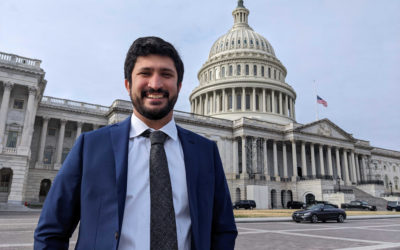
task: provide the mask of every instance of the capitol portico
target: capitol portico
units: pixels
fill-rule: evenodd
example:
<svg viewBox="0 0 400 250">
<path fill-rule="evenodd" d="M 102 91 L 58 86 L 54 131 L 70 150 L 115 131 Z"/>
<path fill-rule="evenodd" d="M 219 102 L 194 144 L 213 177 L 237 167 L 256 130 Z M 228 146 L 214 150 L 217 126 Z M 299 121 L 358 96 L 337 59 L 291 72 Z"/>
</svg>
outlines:
<svg viewBox="0 0 400 250">
<path fill-rule="evenodd" d="M 286 81 L 287 70 L 277 57 L 273 48 L 266 38 L 255 32 L 249 25 L 249 11 L 240 0 L 233 12 L 233 27 L 212 45 L 208 58 L 199 71 L 198 76 L 199 84 L 190 95 L 191 113 L 175 111 L 174 116 L 179 125 L 217 142 L 233 201 L 243 199 L 255 199 L 259 208 L 272 208 L 285 207 L 288 200 L 310 201 L 315 200 L 326 200 L 337 204 L 357 198 L 357 189 L 373 197 L 384 197 L 388 199 L 398 199 L 388 193 L 399 193 L 400 152 L 374 147 L 367 141 L 355 138 L 328 119 L 302 124 L 296 123 L 296 92 Z M 21 203 L 28 201 L 43 202 L 53 180 L 77 137 L 82 133 L 123 120 L 131 114 L 132 108 L 130 101 L 115 100 L 110 107 L 42 95 L 47 84 L 40 60 L 0 52 L 0 202 Z"/>
</svg>

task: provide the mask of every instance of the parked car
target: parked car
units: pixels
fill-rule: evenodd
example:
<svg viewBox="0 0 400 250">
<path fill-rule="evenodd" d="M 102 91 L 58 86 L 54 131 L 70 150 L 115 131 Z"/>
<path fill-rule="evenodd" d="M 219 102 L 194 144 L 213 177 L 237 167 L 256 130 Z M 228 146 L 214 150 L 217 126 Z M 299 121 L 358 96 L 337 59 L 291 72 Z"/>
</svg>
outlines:
<svg viewBox="0 0 400 250">
<path fill-rule="evenodd" d="M 344 222 L 346 218 L 346 214 L 344 210 L 335 207 L 331 204 L 323 204 L 319 203 L 321 204 L 316 204 L 311 206 L 304 210 L 295 211 L 292 215 L 292 219 L 297 223 L 304 221 L 309 221 L 313 223 L 315 223 L 319 221 L 325 222 L 329 220 L 334 220 L 340 223 Z"/>
<path fill-rule="evenodd" d="M 387 210 L 394 211 L 400 211 L 400 202 L 398 201 L 388 201 L 387 204 Z"/>
<path fill-rule="evenodd" d="M 288 201 L 286 207 L 290 209 L 300 209 L 305 207 L 305 203 L 304 203 L 300 201 Z"/>
<path fill-rule="evenodd" d="M 256 204 L 254 200 L 238 200 L 240 201 L 236 201 L 233 206 L 234 209 L 238 209 L 242 208 L 247 209 L 252 209 L 256 208 Z"/>
<path fill-rule="evenodd" d="M 375 205 L 371 205 L 364 201 L 360 201 L 356 200 L 357 201 L 352 201 L 349 203 L 342 203 L 341 206 L 342 209 L 359 209 L 372 211 L 376 211 L 377 209 Z"/>
</svg>

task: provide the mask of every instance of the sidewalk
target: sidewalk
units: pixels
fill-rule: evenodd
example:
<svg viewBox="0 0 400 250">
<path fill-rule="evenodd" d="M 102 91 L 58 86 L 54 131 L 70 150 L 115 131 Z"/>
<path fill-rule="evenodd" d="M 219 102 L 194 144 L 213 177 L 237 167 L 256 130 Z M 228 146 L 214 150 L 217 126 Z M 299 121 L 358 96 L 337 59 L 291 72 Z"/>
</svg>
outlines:
<svg viewBox="0 0 400 250">
<path fill-rule="evenodd" d="M 289 222 L 293 221 L 291 217 L 264 217 L 262 218 L 235 218 L 235 222 L 238 223 L 255 223 L 274 222 Z M 377 215 L 357 216 L 347 216 L 346 220 L 352 220 L 373 219 L 377 219 L 396 218 L 400 218 L 400 213 L 396 213 L 398 214 L 388 215 Z"/>
<path fill-rule="evenodd" d="M 2 203 L 0 203 L 0 204 L 0 212 L 22 212 L 27 211 L 25 212 L 34 211 L 38 211 L 38 209 L 32 209 L 25 206 L 21 204 Z"/>
</svg>

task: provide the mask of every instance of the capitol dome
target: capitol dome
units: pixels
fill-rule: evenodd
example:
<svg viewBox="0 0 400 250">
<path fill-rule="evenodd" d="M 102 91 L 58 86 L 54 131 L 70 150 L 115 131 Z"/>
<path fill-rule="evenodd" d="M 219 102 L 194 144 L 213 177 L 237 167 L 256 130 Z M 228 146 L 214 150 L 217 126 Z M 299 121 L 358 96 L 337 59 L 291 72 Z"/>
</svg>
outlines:
<svg viewBox="0 0 400 250">
<path fill-rule="evenodd" d="M 285 82 L 287 73 L 286 69 L 276 56 L 273 48 L 266 38 L 254 31 L 248 24 L 249 10 L 244 6 L 243 1 L 239 0 L 236 8 L 232 13 L 234 20 L 233 26 L 227 33 L 216 40 L 211 48 L 208 59 L 200 69 L 198 74 L 199 86 L 194 89 L 190 96 L 191 108 L 192 113 L 233 120 L 245 117 L 259 119 L 281 124 L 287 124 L 295 121 L 295 104 L 296 94 L 292 87 Z"/>
</svg>

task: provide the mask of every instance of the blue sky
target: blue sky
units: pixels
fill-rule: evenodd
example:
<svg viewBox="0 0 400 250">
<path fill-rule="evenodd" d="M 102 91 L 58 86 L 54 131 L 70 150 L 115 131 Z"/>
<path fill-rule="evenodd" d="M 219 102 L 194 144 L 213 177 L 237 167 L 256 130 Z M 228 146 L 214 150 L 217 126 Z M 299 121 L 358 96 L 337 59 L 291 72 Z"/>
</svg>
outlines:
<svg viewBox="0 0 400 250">
<path fill-rule="evenodd" d="M 357 138 L 370 141 L 371 145 L 400 151 L 400 14 L 400 0 L 245 0 L 244 4 L 250 11 L 249 24 L 257 32 L 267 38 L 274 48 L 277 56 L 286 67 L 288 72 L 286 80 L 297 92 L 296 109 L 297 121 L 301 123 L 313 122 L 316 118 L 315 97 L 313 81 L 317 83 L 318 94 L 328 101 L 328 109 L 318 105 L 320 119 L 327 118 Z M 157 35 L 176 45 L 185 63 L 185 75 L 181 92 L 176 109 L 190 112 L 189 94 L 198 85 L 197 72 L 206 60 L 213 42 L 232 27 L 233 21 L 231 13 L 238 3 L 234 0 L 204 1 L 165 0 L 143 1 L 132 0 L 128 1 L 116 0 L 112 1 L 40 0 L 1 0 L 0 5 L 0 51 L 40 59 L 48 81 L 45 95 L 110 106 L 114 99 L 129 99 L 124 87 L 123 65 L 126 52 L 133 40 L 143 35 Z"/>
</svg>

